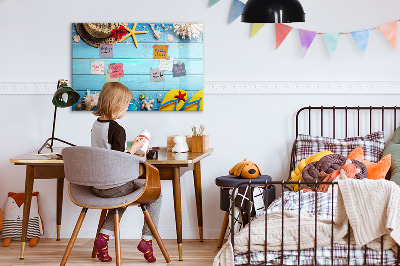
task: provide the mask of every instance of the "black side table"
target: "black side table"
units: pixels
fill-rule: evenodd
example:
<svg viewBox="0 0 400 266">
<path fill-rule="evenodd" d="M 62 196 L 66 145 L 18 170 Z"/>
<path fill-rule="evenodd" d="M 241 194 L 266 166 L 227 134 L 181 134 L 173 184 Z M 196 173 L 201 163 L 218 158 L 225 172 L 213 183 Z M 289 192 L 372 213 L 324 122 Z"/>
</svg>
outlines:
<svg viewBox="0 0 400 266">
<path fill-rule="evenodd" d="M 224 239 L 229 220 L 230 210 L 230 197 L 229 199 L 230 190 L 234 188 L 238 183 L 249 181 L 250 179 L 241 178 L 231 175 L 221 176 L 216 178 L 215 181 L 216 185 L 220 187 L 220 209 L 225 212 L 225 214 L 217 247 L 220 248 Z M 268 197 L 266 206 L 269 206 L 275 199 L 275 186 L 271 185 L 268 189 Z M 251 180 L 254 181 L 261 181 L 265 182 L 266 180 L 273 181 L 271 177 L 267 175 L 263 175 Z"/>
</svg>

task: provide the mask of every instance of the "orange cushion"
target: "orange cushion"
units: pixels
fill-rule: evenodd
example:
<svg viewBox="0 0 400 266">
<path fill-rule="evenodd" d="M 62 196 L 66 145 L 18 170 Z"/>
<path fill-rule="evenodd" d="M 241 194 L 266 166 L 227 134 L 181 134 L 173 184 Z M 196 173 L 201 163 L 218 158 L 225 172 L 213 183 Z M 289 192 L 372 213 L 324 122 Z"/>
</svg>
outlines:
<svg viewBox="0 0 400 266">
<path fill-rule="evenodd" d="M 355 159 L 365 164 L 367 168 L 368 172 L 368 179 L 372 179 L 376 180 L 385 178 L 387 173 L 388 172 L 391 165 L 391 154 L 388 154 L 382 158 L 379 162 L 375 163 L 367 161 L 363 159 L 363 151 L 361 146 L 356 147 L 352 152 L 351 151 L 347 158 L 351 159 Z"/>
</svg>

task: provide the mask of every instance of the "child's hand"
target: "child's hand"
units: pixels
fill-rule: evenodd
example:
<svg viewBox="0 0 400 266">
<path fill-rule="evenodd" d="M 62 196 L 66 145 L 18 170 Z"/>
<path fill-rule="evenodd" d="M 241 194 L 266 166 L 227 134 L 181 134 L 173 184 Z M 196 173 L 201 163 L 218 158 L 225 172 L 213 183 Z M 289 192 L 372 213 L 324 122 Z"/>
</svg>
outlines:
<svg viewBox="0 0 400 266">
<path fill-rule="evenodd" d="M 139 157 L 146 157 L 146 156 L 149 151 L 149 150 L 148 148 L 145 154 L 135 154 L 137 153 L 133 154 Z"/>
<path fill-rule="evenodd" d="M 144 138 L 142 138 L 136 137 L 134 141 L 132 142 L 131 147 L 129 150 L 129 151 L 131 154 L 135 154 L 136 152 L 137 151 L 144 145 L 147 140 Z"/>
</svg>

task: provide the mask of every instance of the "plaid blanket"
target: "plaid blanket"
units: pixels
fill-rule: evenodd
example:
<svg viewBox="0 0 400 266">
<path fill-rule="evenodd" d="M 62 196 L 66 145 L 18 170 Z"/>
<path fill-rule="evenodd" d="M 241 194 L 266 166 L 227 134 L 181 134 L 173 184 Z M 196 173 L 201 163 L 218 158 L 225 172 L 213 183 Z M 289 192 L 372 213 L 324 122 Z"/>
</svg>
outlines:
<svg viewBox="0 0 400 266">
<path fill-rule="evenodd" d="M 294 192 L 291 191 L 283 193 L 285 194 L 277 199 L 268 207 L 267 214 L 282 211 L 282 202 L 284 210 L 299 210 L 302 212 L 312 213 L 327 219 L 332 219 L 332 213 L 335 214 L 336 202 L 336 194 L 317 192 L 317 197 L 314 191 L 306 192 Z M 332 247 L 328 246 L 316 249 L 317 265 L 348 265 L 347 263 L 348 257 L 350 258 L 349 265 L 366 265 L 381 265 L 381 252 L 362 247 L 358 247 L 354 245 L 350 245 L 350 257 L 347 245 L 333 244 L 333 264 L 332 263 Z M 299 256 L 297 250 L 287 251 L 286 249 L 283 254 L 283 265 L 298 265 L 298 259 L 300 259 L 300 265 L 314 265 L 314 249 L 301 250 Z M 267 251 L 267 253 L 263 252 L 250 252 L 250 265 L 265 264 L 265 254 L 267 258 L 266 265 L 281 265 L 281 251 Z M 383 265 L 395 265 L 396 259 L 394 252 L 391 250 L 385 250 L 383 253 Z M 248 253 L 235 254 L 235 265 L 241 265 L 248 264 Z M 256 220 L 261 215 L 265 215 L 265 212 L 254 217 Z"/>
</svg>

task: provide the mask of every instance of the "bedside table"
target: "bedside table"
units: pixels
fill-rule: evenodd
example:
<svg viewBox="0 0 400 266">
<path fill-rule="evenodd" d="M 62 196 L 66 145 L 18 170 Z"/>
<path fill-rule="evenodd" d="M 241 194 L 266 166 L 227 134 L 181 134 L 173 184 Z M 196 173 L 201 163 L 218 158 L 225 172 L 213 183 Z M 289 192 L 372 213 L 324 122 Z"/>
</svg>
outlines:
<svg viewBox="0 0 400 266">
<path fill-rule="evenodd" d="M 263 182 L 268 181 L 272 181 L 271 177 L 267 175 L 262 175 L 254 179 L 247 179 L 239 177 L 232 175 L 228 175 L 226 176 L 221 176 L 216 178 L 215 181 L 216 185 L 220 187 L 220 209 L 225 212 L 225 214 L 217 247 L 220 248 L 222 244 L 226 231 L 228 225 L 230 212 L 230 190 L 234 188 L 237 184 L 251 180 L 252 181 L 261 181 Z M 268 197 L 266 206 L 268 207 L 275 199 L 275 186 L 271 185 L 267 188 L 268 192 Z"/>
</svg>

